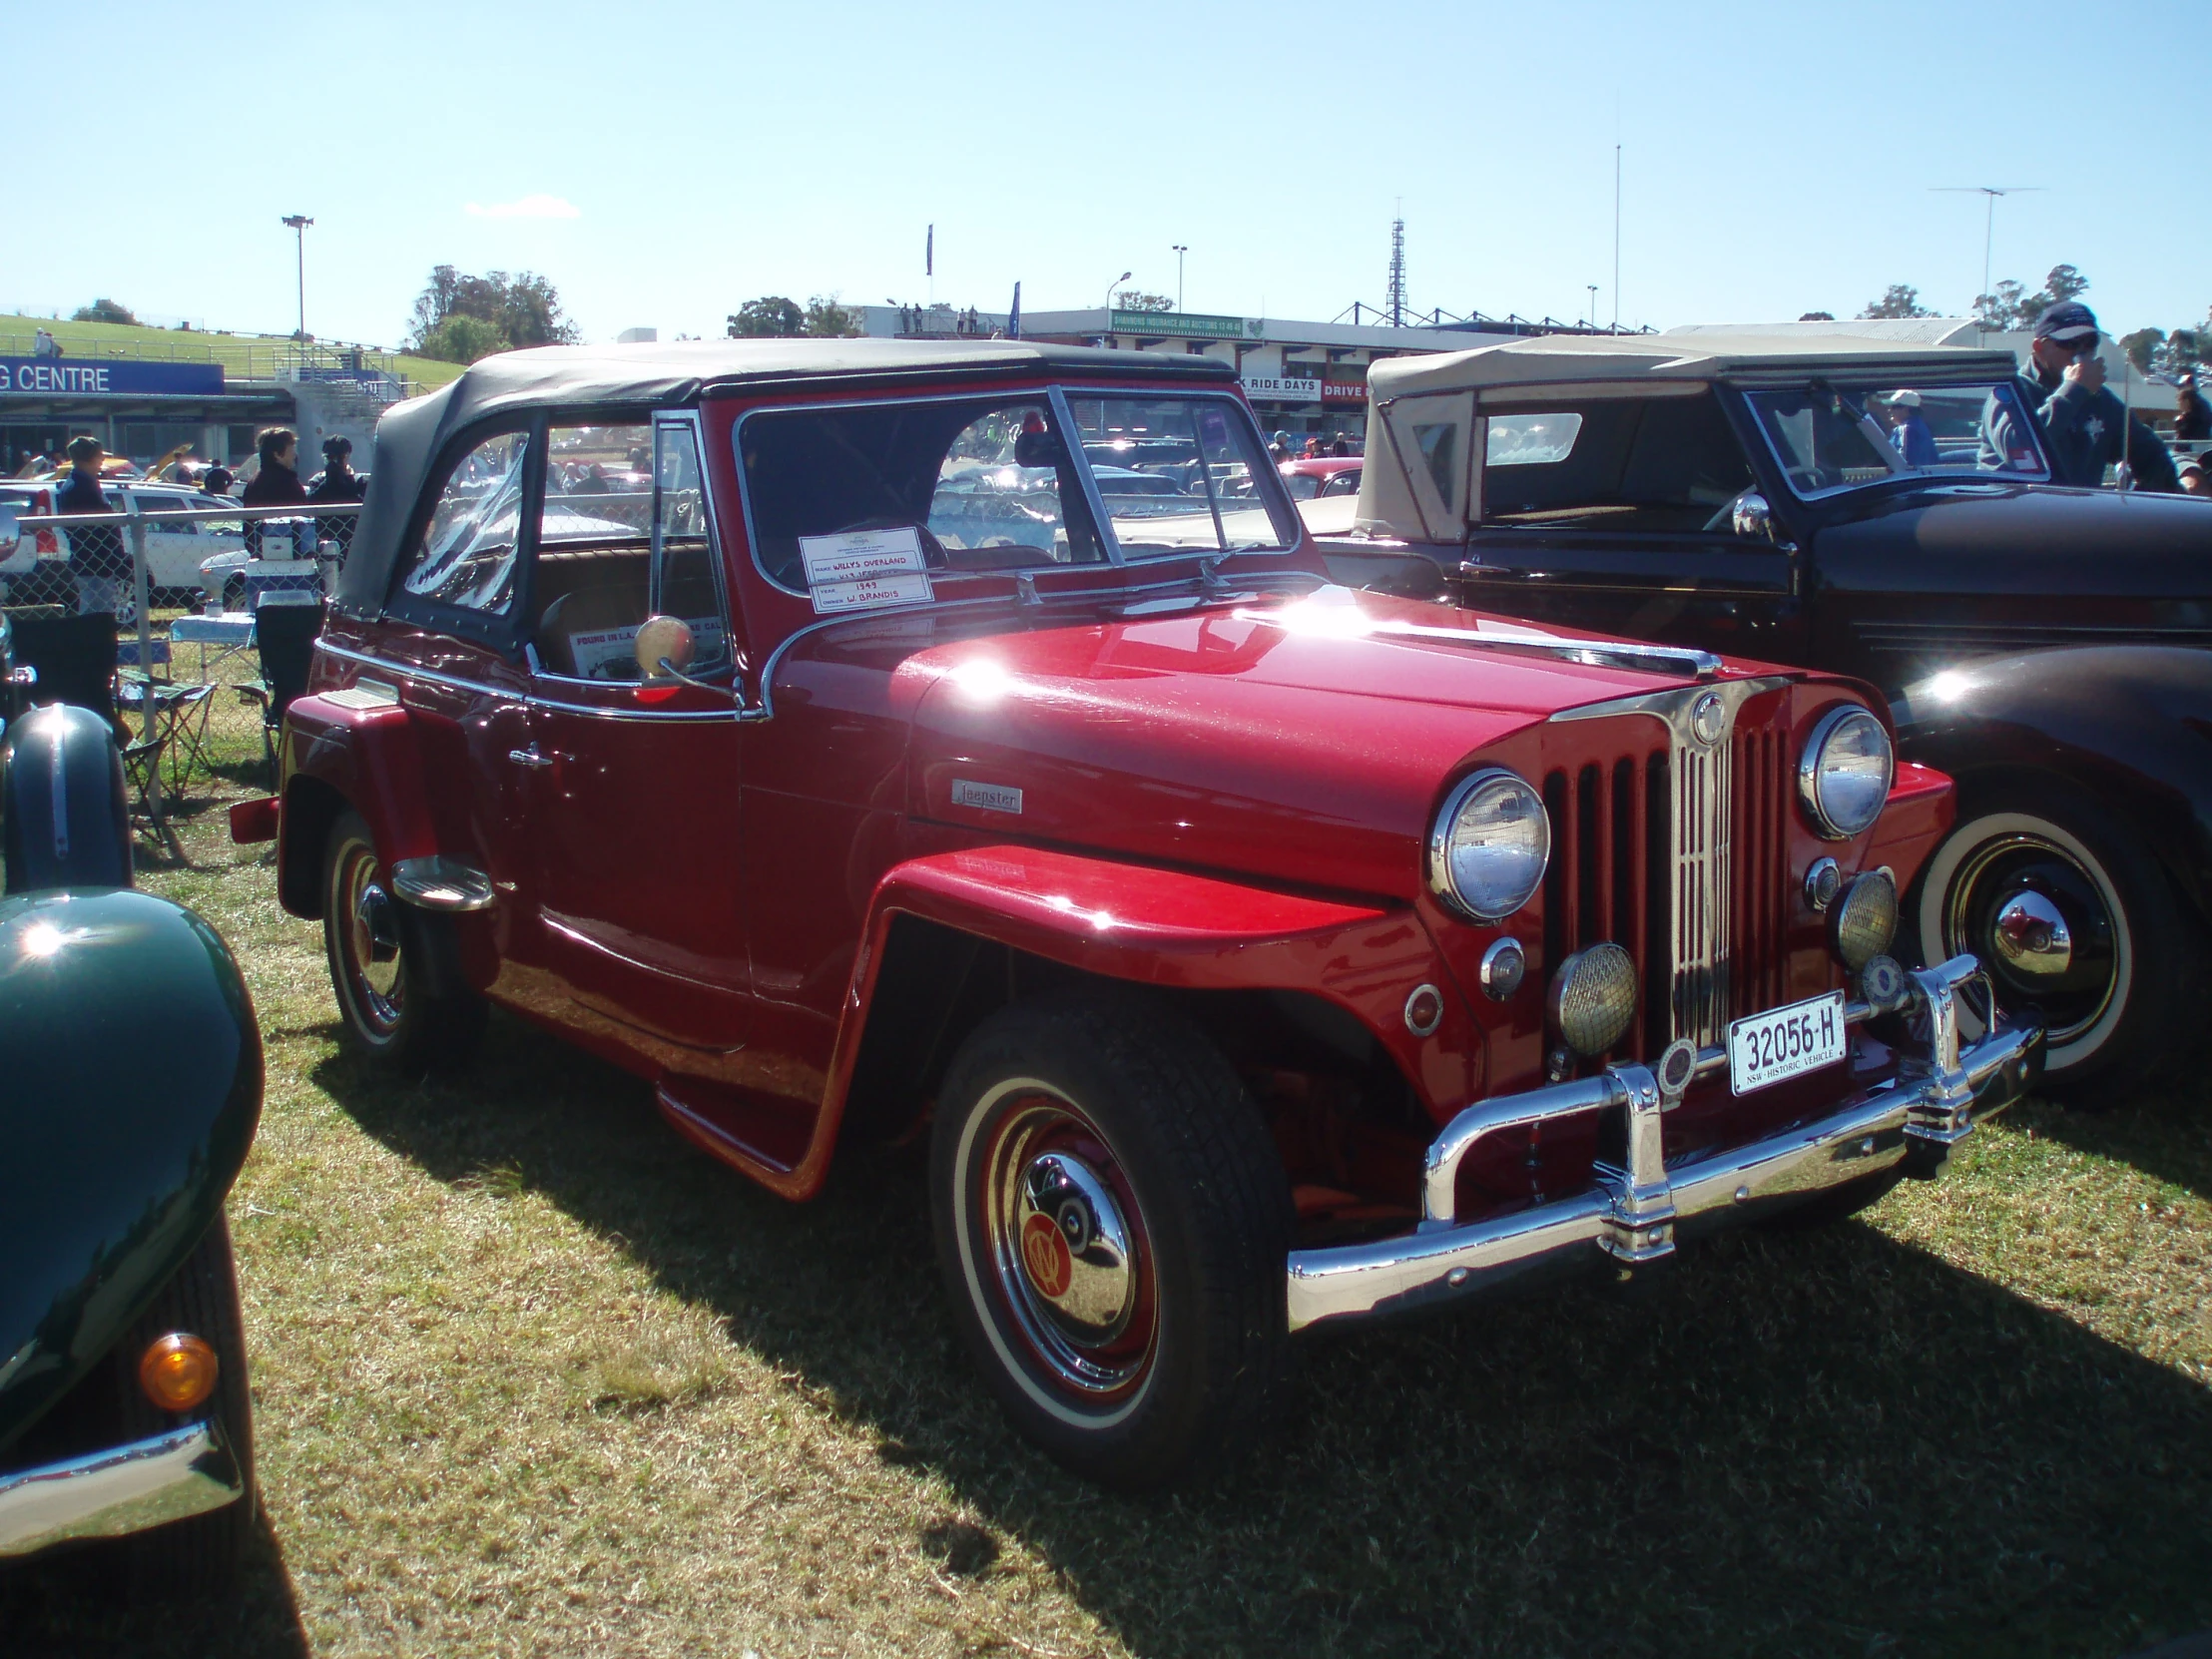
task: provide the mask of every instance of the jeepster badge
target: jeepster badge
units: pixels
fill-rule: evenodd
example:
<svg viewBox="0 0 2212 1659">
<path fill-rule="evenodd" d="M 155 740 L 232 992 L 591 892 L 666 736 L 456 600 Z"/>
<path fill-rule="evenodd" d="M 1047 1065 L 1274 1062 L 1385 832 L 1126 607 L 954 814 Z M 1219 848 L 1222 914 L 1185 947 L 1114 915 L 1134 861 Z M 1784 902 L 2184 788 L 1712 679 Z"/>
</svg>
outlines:
<svg viewBox="0 0 2212 1659">
<path fill-rule="evenodd" d="M 955 779 L 950 789 L 953 805 L 1019 816 L 1023 811 L 1023 791 L 1018 788 Z"/>
<path fill-rule="evenodd" d="M 1692 710 L 1690 723 L 1693 734 L 1700 743 L 1709 746 L 1719 743 L 1725 734 L 1727 722 L 1724 701 L 1718 693 L 1709 692 L 1697 700 Z"/>
</svg>

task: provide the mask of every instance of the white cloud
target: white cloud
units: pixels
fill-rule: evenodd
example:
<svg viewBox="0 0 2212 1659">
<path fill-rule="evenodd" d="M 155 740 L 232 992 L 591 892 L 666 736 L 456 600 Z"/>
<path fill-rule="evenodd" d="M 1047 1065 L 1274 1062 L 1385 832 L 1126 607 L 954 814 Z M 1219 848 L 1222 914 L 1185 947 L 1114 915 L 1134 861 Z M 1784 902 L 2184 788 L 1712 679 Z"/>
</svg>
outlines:
<svg viewBox="0 0 2212 1659">
<path fill-rule="evenodd" d="M 497 219 L 576 219 L 581 217 L 581 211 L 566 199 L 553 195 L 538 193 L 525 196 L 513 202 L 484 205 L 472 202 L 466 205 L 465 212 L 470 217 Z"/>
</svg>

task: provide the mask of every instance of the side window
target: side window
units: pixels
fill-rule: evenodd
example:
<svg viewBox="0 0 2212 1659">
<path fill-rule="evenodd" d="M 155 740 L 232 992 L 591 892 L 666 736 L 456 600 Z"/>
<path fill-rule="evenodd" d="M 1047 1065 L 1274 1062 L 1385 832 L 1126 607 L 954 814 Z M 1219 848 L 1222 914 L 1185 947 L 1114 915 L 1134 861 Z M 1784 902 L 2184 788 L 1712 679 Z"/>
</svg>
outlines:
<svg viewBox="0 0 2212 1659">
<path fill-rule="evenodd" d="M 465 454 L 448 475 L 423 536 L 402 576 L 402 591 L 441 603 L 503 617 L 514 605 L 528 433 L 510 432 L 487 438 Z"/>
<path fill-rule="evenodd" d="M 688 671 L 700 672 L 729 662 L 728 635 L 709 537 L 696 439 L 688 421 L 597 426 L 554 426 L 547 432 L 547 477 L 533 577 L 534 641 L 544 672 L 564 678 L 634 684 L 645 676 L 636 654 L 636 633 L 649 616 L 665 613 L 683 618 L 693 629 L 694 651 Z"/>
<path fill-rule="evenodd" d="M 1490 413 L 1483 449 L 1482 517 L 1485 524 L 1538 528 L 1599 528 L 1614 532 L 1678 533 L 1727 530 L 1729 504 L 1754 482 L 1748 462 L 1716 399 L 1708 392 L 1691 396 L 1609 399 L 1587 403 L 1581 408 Z"/>
</svg>

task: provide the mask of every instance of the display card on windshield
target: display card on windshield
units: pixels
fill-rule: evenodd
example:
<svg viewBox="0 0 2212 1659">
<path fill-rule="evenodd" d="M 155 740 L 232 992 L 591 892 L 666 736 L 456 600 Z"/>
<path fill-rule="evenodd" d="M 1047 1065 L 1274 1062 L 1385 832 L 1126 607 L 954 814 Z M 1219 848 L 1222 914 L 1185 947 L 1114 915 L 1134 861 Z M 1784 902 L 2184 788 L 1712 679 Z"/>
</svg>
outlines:
<svg viewBox="0 0 2212 1659">
<path fill-rule="evenodd" d="M 800 538 L 800 546 L 815 611 L 819 614 L 848 611 L 929 600 L 932 593 L 917 529 L 909 527 L 849 532 L 829 536 Z"/>
</svg>

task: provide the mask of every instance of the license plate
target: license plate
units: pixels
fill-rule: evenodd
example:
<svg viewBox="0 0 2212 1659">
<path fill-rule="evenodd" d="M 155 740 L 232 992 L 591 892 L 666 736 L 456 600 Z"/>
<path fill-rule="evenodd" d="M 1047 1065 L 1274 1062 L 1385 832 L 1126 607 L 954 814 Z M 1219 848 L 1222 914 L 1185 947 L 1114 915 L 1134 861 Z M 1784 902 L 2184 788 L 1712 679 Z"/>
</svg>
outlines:
<svg viewBox="0 0 2212 1659">
<path fill-rule="evenodd" d="M 1838 991 L 1732 1022 L 1729 1037 L 1732 1093 L 1742 1095 L 1846 1059 L 1845 993 Z"/>
</svg>

